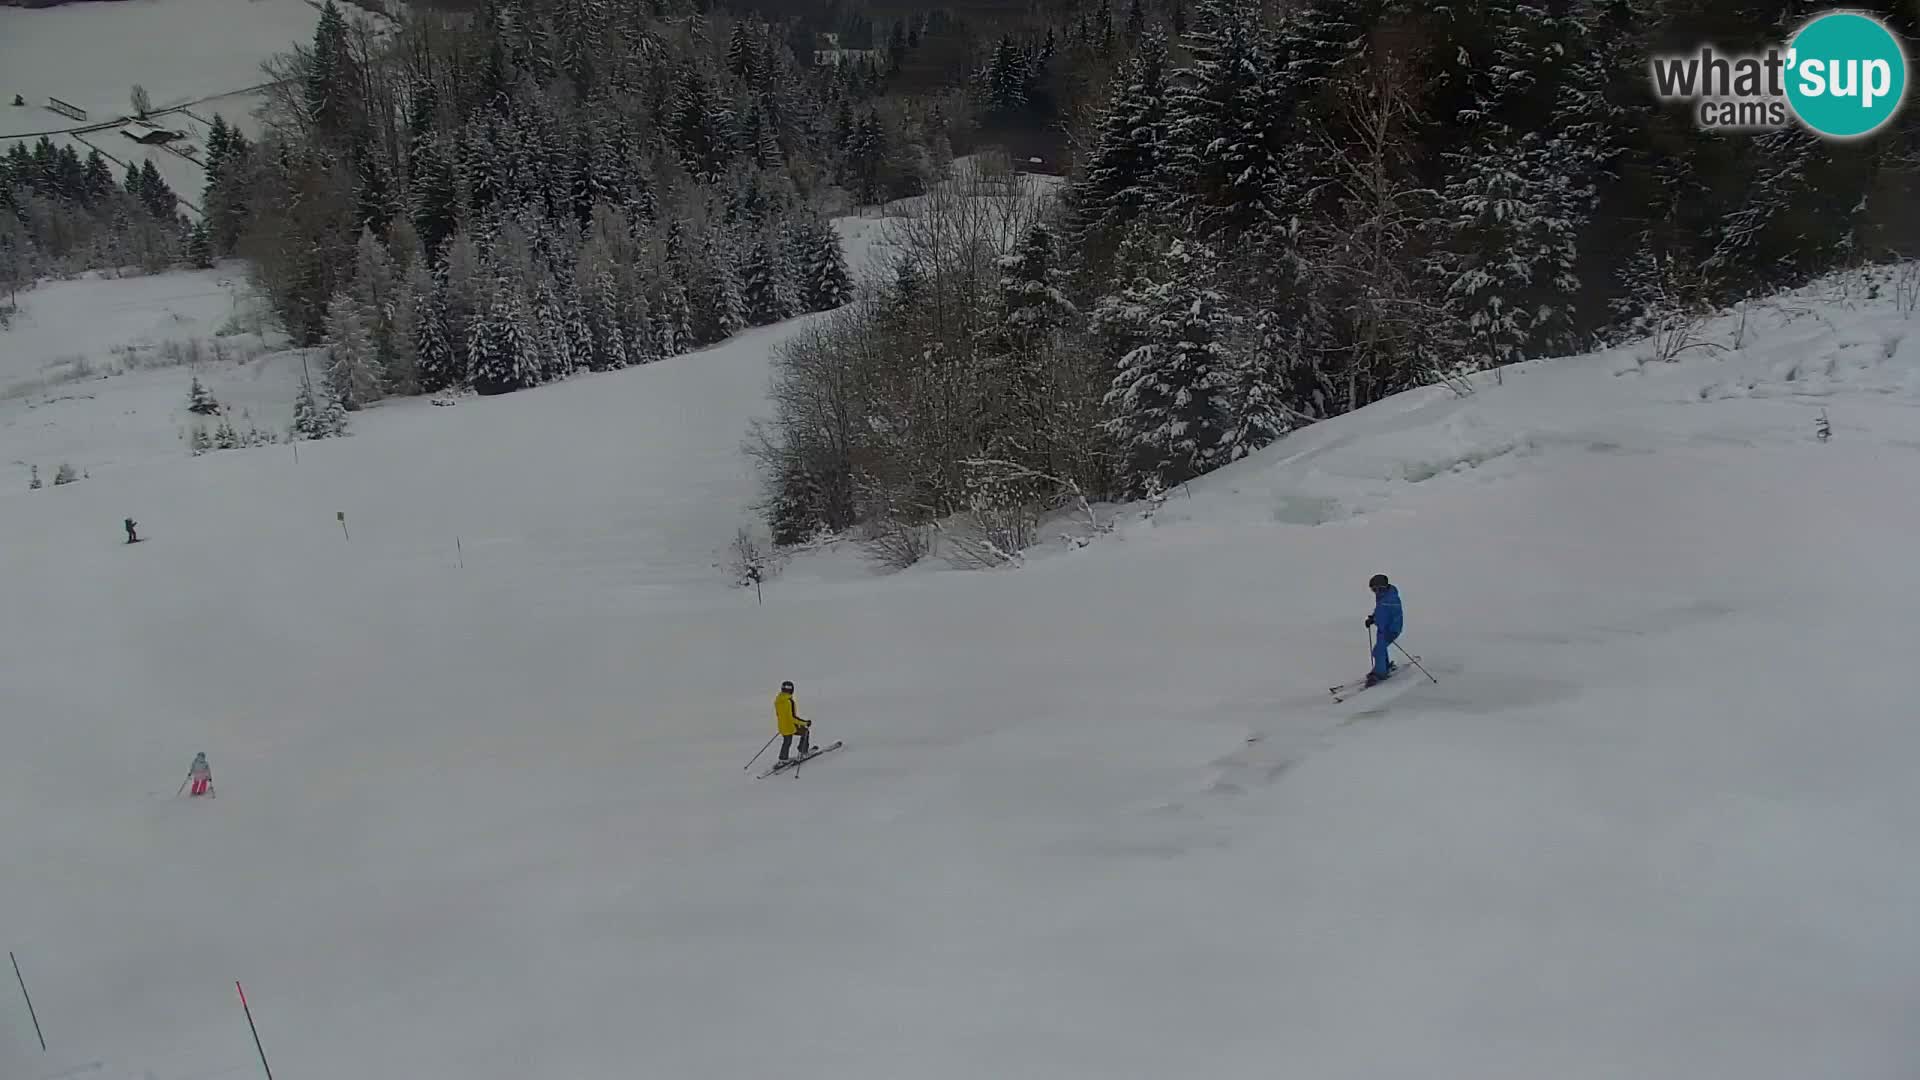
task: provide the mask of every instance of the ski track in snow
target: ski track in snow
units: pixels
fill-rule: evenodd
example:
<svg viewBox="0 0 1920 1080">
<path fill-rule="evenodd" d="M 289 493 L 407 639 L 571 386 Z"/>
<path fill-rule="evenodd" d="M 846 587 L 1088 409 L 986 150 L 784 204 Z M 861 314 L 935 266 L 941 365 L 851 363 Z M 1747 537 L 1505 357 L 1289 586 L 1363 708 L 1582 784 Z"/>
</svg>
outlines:
<svg viewBox="0 0 1920 1080">
<path fill-rule="evenodd" d="M 1888 1078 L 1912 1075 L 1920 875 L 1901 854 L 1919 810 L 1910 679 L 1896 660 L 1920 586 L 1910 547 L 1920 527 L 1920 358 L 1891 307 L 1803 293 L 1753 316 L 1743 349 L 1642 368 L 1628 350 L 1514 367 L 1465 398 L 1428 388 L 1316 426 L 1187 487 L 1082 549 L 1049 543 L 1018 571 L 873 573 L 841 549 L 797 558 L 756 601 L 717 565 L 760 491 L 740 441 L 764 405 L 769 353 L 794 323 L 646 367 L 441 408 L 395 401 L 358 414 L 349 439 L 186 457 L 184 370 L 143 371 L 0 401 L 0 460 L 87 465 L 82 483 L 28 493 L 23 464 L 0 494 L 0 602 L 8 612 L 0 768 L 0 935 L 19 953 L 53 1052 L 42 1056 L 23 1011 L 0 999 L 0 1076 L 200 1080 L 258 1068 L 232 983 L 244 981 L 274 1067 L 287 1076 L 550 1076 L 1039 1077 Z M 45 319 L 0 336 L 1 380 L 35 377 L 62 349 L 97 354 L 152 330 L 138 309 L 110 328 L 67 322 L 86 289 L 115 290 L 193 330 L 224 320 L 231 297 L 191 300 L 204 274 L 50 286 L 25 297 Z M 1337 705 L 1325 689 L 1365 671 L 1366 577 L 1382 570 L 1402 586 L 1417 669 Z M 759 783 L 741 766 L 771 731 L 771 695 L 785 677 L 833 756 Z M 203 373 L 217 395 L 284 408 L 295 352 Z M 218 800 L 168 799 L 197 750 L 209 752 Z M 856 263 L 884 251 L 874 219 L 839 222 Z M 127 515 L 149 541 L 120 543 Z"/>
</svg>

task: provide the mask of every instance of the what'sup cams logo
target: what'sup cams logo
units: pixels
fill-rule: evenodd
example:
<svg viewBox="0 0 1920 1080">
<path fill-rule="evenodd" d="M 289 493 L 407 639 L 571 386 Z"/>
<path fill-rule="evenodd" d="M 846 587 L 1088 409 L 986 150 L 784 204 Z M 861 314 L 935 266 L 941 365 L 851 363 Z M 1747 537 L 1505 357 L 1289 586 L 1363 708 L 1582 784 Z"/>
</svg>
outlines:
<svg viewBox="0 0 1920 1080">
<path fill-rule="evenodd" d="M 1724 54 L 1709 44 L 1692 53 L 1657 56 L 1650 62 L 1654 91 L 1661 100 L 1691 102 L 1700 128 L 1729 131 L 1777 130 L 1796 119 L 1814 133 L 1830 139 L 1852 139 L 1870 135 L 1891 120 L 1904 102 L 1909 64 L 1899 39 L 1877 18 L 1852 12 L 1829 12 L 1809 20 L 1786 45 L 1755 54 Z"/>
</svg>

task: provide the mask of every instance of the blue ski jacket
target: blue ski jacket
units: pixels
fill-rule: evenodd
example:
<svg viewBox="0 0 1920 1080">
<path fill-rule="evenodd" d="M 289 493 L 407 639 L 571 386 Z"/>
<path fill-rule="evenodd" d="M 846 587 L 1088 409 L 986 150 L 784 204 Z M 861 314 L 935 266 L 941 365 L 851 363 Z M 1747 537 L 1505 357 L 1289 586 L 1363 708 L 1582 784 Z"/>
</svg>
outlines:
<svg viewBox="0 0 1920 1080">
<path fill-rule="evenodd" d="M 1401 633 L 1403 628 L 1403 609 L 1397 587 L 1390 585 L 1378 593 L 1376 604 L 1372 617 L 1383 638 L 1390 640 L 1396 639 Z"/>
</svg>

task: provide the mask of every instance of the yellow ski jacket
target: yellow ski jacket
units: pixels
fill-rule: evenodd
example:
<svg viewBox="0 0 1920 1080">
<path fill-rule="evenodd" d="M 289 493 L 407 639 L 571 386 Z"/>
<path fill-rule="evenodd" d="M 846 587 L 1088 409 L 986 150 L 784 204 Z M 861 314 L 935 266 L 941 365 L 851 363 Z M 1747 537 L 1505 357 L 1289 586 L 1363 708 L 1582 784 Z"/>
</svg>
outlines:
<svg viewBox="0 0 1920 1080">
<path fill-rule="evenodd" d="M 795 735 L 807 723 L 796 715 L 793 695 L 784 691 L 775 696 L 774 707 L 778 734 L 785 736 Z"/>
</svg>

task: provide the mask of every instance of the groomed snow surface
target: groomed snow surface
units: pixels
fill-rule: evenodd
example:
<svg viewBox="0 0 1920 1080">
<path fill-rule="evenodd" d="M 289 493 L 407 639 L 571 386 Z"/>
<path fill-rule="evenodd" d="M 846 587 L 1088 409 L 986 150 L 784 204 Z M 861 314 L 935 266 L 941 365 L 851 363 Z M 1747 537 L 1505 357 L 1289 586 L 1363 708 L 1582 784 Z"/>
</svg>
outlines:
<svg viewBox="0 0 1920 1080">
<path fill-rule="evenodd" d="M 1512 368 L 1468 396 L 1422 389 L 1298 433 L 1077 549 L 1054 542 L 1016 571 L 864 573 L 842 547 L 796 558 L 757 601 L 716 566 L 758 491 L 740 446 L 787 324 L 656 365 L 443 408 L 403 401 L 358 414 L 351 439 L 211 454 L 131 446 L 74 486 L 0 490 L 5 677 L 0 683 L 0 939 L 19 954 L 51 1050 L 43 1055 L 12 986 L 0 995 L 0 1075 L 201 1080 L 259 1068 L 233 984 L 243 981 L 277 1077 L 1267 1078 L 1911 1078 L 1919 1067 L 1920 873 L 1911 857 L 1920 733 L 1907 654 L 1920 580 L 1920 325 L 1857 277 L 1753 307 L 1736 350 L 1641 367 L 1630 350 Z M 1409 646 L 1429 668 L 1334 706 L 1325 689 L 1364 671 L 1369 574 L 1402 586 Z M 783 678 L 837 755 L 763 782 L 741 768 L 771 732 L 770 698 Z M 212 762 L 217 799 L 171 798 L 197 750 Z M 0 428 L 8 460 L 50 435 Z M 173 379 L 150 408 L 183 408 L 186 372 Z M 151 539 L 123 544 L 124 516 Z"/>
</svg>

